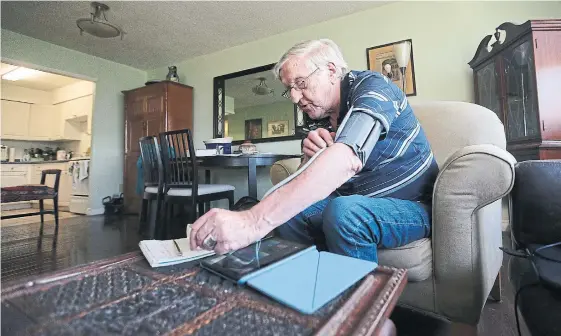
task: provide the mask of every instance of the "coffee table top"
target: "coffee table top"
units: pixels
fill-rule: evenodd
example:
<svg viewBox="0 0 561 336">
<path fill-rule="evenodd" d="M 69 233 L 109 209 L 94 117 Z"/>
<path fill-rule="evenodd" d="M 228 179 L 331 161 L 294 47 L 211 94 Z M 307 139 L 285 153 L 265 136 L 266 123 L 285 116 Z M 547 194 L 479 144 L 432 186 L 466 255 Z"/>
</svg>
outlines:
<svg viewBox="0 0 561 336">
<path fill-rule="evenodd" d="M 241 287 L 199 268 L 197 261 L 160 268 L 151 268 L 139 251 L 54 273 L 4 285 L 2 289 L 2 334 L 24 335 L 152 335 L 156 334 L 183 335 L 187 334 L 204 335 L 366 335 L 377 331 L 389 316 L 406 284 L 406 271 L 381 266 L 331 302 L 312 315 L 301 314 L 246 287 Z"/>
</svg>

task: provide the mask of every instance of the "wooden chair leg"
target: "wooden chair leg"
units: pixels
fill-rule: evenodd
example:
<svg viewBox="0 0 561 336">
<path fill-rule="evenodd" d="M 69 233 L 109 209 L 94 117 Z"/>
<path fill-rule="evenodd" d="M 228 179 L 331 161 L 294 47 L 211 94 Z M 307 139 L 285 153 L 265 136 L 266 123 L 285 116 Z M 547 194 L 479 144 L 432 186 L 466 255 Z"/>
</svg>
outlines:
<svg viewBox="0 0 561 336">
<path fill-rule="evenodd" d="M 501 302 L 501 273 L 500 271 L 496 278 L 495 282 L 491 290 L 490 295 L 489 295 L 491 299 L 497 302 Z M 501 269 L 502 271 L 502 266 Z"/>
<path fill-rule="evenodd" d="M 143 198 L 142 202 L 139 221 L 138 233 L 141 234 L 144 229 L 146 228 L 146 222 L 151 220 L 148 216 L 148 200 Z"/>
<path fill-rule="evenodd" d="M 58 232 L 59 224 L 59 220 L 58 203 L 58 196 L 53 199 L 54 210 L 55 224 L 55 234 L 59 233 Z"/>
<path fill-rule="evenodd" d="M 41 222 L 41 226 L 43 226 L 44 222 L 44 200 L 39 200 L 40 217 Z"/>
<path fill-rule="evenodd" d="M 234 205 L 234 193 L 232 192 L 228 195 L 229 207 L 230 210 L 233 209 Z"/>
</svg>

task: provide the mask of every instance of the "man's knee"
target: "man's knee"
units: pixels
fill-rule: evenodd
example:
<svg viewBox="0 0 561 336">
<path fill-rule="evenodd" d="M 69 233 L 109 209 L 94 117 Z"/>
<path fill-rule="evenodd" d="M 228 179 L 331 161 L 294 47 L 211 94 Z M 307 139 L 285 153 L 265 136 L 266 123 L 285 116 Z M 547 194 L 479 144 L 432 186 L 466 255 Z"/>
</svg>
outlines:
<svg viewBox="0 0 561 336">
<path fill-rule="evenodd" d="M 360 211 L 357 211 L 364 199 L 365 196 L 355 195 L 338 197 L 330 201 L 323 213 L 323 230 L 325 235 L 334 237 L 343 238 L 358 235 L 362 235 L 360 226 L 366 224 L 361 220 Z"/>
</svg>

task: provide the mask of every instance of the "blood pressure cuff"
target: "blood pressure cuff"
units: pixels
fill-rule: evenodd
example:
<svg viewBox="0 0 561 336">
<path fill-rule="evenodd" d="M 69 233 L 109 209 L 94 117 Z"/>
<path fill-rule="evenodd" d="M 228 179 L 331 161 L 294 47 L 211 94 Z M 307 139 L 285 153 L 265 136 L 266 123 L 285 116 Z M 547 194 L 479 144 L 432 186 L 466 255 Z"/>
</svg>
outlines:
<svg viewBox="0 0 561 336">
<path fill-rule="evenodd" d="M 373 112 L 368 109 L 355 109 L 350 110 L 342 121 L 335 138 L 335 142 L 339 143 L 343 143 L 351 147 L 362 163 L 363 168 L 366 163 L 383 130 L 383 126 L 378 117 Z"/>
</svg>

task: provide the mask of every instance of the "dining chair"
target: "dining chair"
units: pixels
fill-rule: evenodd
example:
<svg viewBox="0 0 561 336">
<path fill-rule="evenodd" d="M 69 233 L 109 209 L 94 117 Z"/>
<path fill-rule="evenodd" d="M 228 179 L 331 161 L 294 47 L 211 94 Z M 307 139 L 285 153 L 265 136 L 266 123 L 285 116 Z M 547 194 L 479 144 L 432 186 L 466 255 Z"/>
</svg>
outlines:
<svg viewBox="0 0 561 336">
<path fill-rule="evenodd" d="M 208 202 L 226 199 L 228 200 L 230 210 L 234 204 L 234 193 L 235 187 L 231 185 L 219 184 L 199 184 L 198 167 L 191 130 L 187 129 L 159 133 L 160 140 L 164 175 L 164 227 L 166 231 L 165 235 L 168 234 L 172 206 L 175 204 L 187 205 L 189 208 L 189 222 L 191 223 L 204 213 L 204 204 Z"/>
<path fill-rule="evenodd" d="M 140 219 L 139 233 L 143 233 L 142 232 L 148 222 L 148 236 L 153 239 L 157 234 L 156 229 L 161 230 L 161 227 L 156 228 L 156 224 L 160 218 L 160 211 L 162 206 L 164 183 L 163 166 L 158 138 L 154 136 L 146 136 L 139 139 L 141 155 L 143 182 L 143 195 Z M 150 213 L 148 209 L 152 209 L 152 202 L 155 201 L 155 214 Z"/>
</svg>

